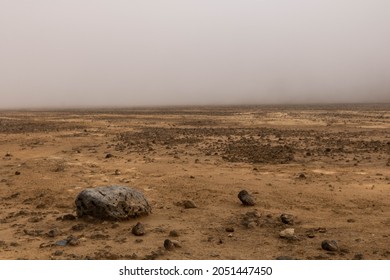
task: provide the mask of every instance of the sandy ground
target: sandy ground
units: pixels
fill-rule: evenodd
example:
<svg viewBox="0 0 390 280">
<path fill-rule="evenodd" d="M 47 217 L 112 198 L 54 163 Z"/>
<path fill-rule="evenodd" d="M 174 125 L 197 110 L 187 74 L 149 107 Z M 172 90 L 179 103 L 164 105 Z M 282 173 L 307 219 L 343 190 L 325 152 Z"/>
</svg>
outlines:
<svg viewBox="0 0 390 280">
<path fill-rule="evenodd" d="M 184 108 L 165 108 L 87 111 L 0 111 L 0 259 L 274 259 L 281 256 L 300 259 L 390 259 L 390 105 L 329 105 L 325 106 L 288 106 Z M 145 194 L 153 208 L 153 214 L 138 219 L 118 222 L 76 218 L 75 199 L 78 193 L 86 188 L 105 185 L 123 185 L 137 188 Z M 236 195 L 245 188 L 256 200 L 256 206 L 243 206 Z M 340 250 L 332 252 L 321 249 L 321 242 L 326 239 L 337 241 Z M 163 242 L 168 238 L 177 240 L 182 247 L 169 251 L 164 249 Z M 145 225 L 146 235 L 134 236 L 130 230 L 138 221 Z M 279 216 L 284 213 L 293 215 L 295 222 L 291 225 L 282 223 Z M 280 238 L 279 233 L 286 228 L 294 228 L 295 234 L 290 238 Z M 197 207 L 187 209 L 181 203 L 190 199 Z M 71 236 L 77 241 L 64 247 L 62 241 Z"/>
</svg>

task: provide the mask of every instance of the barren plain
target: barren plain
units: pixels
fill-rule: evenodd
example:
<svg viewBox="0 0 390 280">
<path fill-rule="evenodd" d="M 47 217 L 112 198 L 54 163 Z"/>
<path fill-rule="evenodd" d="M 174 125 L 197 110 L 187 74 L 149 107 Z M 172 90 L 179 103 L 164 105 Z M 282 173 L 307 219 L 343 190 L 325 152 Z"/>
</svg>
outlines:
<svg viewBox="0 0 390 280">
<path fill-rule="evenodd" d="M 0 259 L 284 259 L 390 259 L 390 104 L 347 105 L 340 105 L 143 108 L 125 109 L 42 111 L 0 111 Z M 75 198 L 82 189 L 107 185 L 119 185 L 133 187 L 143 192 L 152 206 L 152 215 L 124 221 L 105 221 L 76 217 Z M 243 206 L 237 196 L 241 190 L 247 190 L 256 200 L 255 206 Z M 327 251 L 321 248 L 322 240 L 335 240 L 339 248 L 335 251 Z M 141 236 L 132 235 L 131 229 L 138 221 L 144 225 L 146 234 Z M 180 246 L 167 251 L 162 244 L 167 238 L 176 240 Z M 280 232 L 288 228 L 294 228 L 294 235 L 281 239 Z M 293 219 L 290 224 L 282 223 L 280 214 L 289 214 Z M 196 208 L 186 207 L 186 200 L 190 201 Z"/>
</svg>

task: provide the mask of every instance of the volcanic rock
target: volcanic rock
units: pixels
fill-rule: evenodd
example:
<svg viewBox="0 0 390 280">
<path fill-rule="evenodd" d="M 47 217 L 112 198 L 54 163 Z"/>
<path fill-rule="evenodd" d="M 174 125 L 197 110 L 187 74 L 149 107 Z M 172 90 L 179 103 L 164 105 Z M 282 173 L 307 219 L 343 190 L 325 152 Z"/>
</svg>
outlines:
<svg viewBox="0 0 390 280">
<path fill-rule="evenodd" d="M 77 217 L 90 216 L 105 220 L 122 220 L 147 215 L 151 213 L 151 207 L 142 193 L 135 189 L 122 186 L 105 186 L 101 187 L 86 189 L 79 193 L 75 201 L 77 213 Z"/>
</svg>

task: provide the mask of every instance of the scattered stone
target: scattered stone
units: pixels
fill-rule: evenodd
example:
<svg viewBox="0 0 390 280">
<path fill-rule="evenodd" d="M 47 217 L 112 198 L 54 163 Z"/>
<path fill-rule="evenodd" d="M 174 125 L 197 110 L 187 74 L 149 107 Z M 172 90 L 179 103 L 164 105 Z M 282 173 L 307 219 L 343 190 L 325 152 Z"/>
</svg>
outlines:
<svg viewBox="0 0 390 280">
<path fill-rule="evenodd" d="M 185 209 L 197 208 L 196 204 L 191 200 L 183 200 L 183 201 L 178 203 L 178 205 L 182 205 Z"/>
<path fill-rule="evenodd" d="M 145 234 L 145 228 L 143 224 L 139 222 L 133 227 L 131 232 L 136 236 L 141 236 Z"/>
<path fill-rule="evenodd" d="M 258 212 L 256 211 L 251 211 L 244 214 L 244 215 L 241 222 L 242 225 L 248 228 L 253 228 L 259 225 L 260 225 L 260 216 Z"/>
<path fill-rule="evenodd" d="M 306 179 L 307 178 L 305 174 L 304 173 L 300 173 L 298 177 L 300 179 Z"/>
<path fill-rule="evenodd" d="M 135 189 L 122 186 L 105 186 L 103 187 L 91 188 L 83 190 L 76 198 L 75 202 L 77 209 L 77 217 L 90 216 L 100 219 L 111 220 L 122 220 L 147 215 L 151 213 L 151 207 L 142 193 Z"/>
<path fill-rule="evenodd" d="M 66 214 L 58 218 L 57 219 L 57 220 L 66 221 L 71 221 L 76 220 L 76 216 L 75 216 L 72 214 Z"/>
<path fill-rule="evenodd" d="M 229 237 L 233 237 L 233 233 L 229 233 L 228 236 Z"/>
<path fill-rule="evenodd" d="M 12 154 L 8 152 L 5 154 L 5 157 L 12 157 Z"/>
<path fill-rule="evenodd" d="M 165 241 L 164 239 L 164 248 L 167 250 L 173 250 L 175 246 L 171 240 L 170 239 L 166 239 Z"/>
<path fill-rule="evenodd" d="M 248 206 L 253 206 L 255 205 L 255 201 L 253 197 L 245 190 L 243 190 L 239 192 L 238 197 L 243 204 L 243 205 Z"/>
<path fill-rule="evenodd" d="M 80 242 L 79 239 L 71 235 L 71 236 L 68 237 L 67 240 L 68 243 L 66 244 L 73 246 L 79 245 Z"/>
<path fill-rule="evenodd" d="M 52 254 L 55 256 L 59 256 L 63 255 L 63 251 L 59 250 L 56 251 Z"/>
<path fill-rule="evenodd" d="M 50 230 L 49 231 L 47 234 L 47 236 L 53 238 L 51 237 L 55 237 L 61 234 L 61 231 L 59 229 L 55 228 Z"/>
<path fill-rule="evenodd" d="M 322 241 L 321 245 L 322 249 L 326 250 L 327 251 L 338 251 L 339 249 L 337 242 L 334 240 L 326 240 Z"/>
<path fill-rule="evenodd" d="M 75 224 L 77 225 L 73 225 L 71 229 L 75 231 L 80 231 L 86 228 L 88 226 L 85 224 Z"/>
<path fill-rule="evenodd" d="M 226 233 L 227 232 L 230 232 L 231 233 L 235 231 L 233 227 L 229 227 L 225 228 Z"/>
<path fill-rule="evenodd" d="M 349 223 L 353 223 L 357 221 L 356 220 L 351 218 L 352 219 L 347 219 L 348 224 Z"/>
<path fill-rule="evenodd" d="M 121 175 L 121 174 L 120 170 L 116 169 L 114 174 L 117 175 Z"/>
<path fill-rule="evenodd" d="M 169 236 L 172 237 L 178 237 L 179 235 L 177 231 L 176 230 L 172 230 L 169 232 Z"/>
<path fill-rule="evenodd" d="M 281 214 L 280 218 L 282 222 L 282 223 L 292 225 L 294 224 L 294 216 L 289 214 Z"/>
<path fill-rule="evenodd" d="M 19 171 L 15 171 L 15 175 L 21 175 L 21 172 Z"/>
<path fill-rule="evenodd" d="M 105 157 L 107 159 L 112 157 L 114 156 L 110 153 L 107 153 Z"/>
<path fill-rule="evenodd" d="M 90 238 L 93 239 L 98 239 L 103 240 L 108 238 L 110 236 L 106 234 L 105 234 L 101 231 L 95 231 L 95 232 L 91 234 Z"/>
<path fill-rule="evenodd" d="M 296 236 L 295 237 L 295 232 L 294 228 L 289 228 L 285 229 L 281 231 L 280 230 L 279 236 L 282 238 L 290 239 L 294 239 Z"/>
<path fill-rule="evenodd" d="M 308 231 L 306 234 L 307 237 L 310 238 L 314 238 L 315 236 L 314 232 L 312 231 Z"/>
<path fill-rule="evenodd" d="M 170 240 L 174 247 L 179 248 L 181 248 L 182 247 L 179 241 L 175 240 Z"/>
</svg>

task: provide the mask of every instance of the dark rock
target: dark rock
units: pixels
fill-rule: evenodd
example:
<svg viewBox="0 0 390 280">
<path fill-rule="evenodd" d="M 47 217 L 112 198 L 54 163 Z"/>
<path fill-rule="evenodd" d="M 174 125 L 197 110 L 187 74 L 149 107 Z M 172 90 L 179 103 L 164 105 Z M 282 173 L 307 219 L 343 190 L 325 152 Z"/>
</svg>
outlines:
<svg viewBox="0 0 390 280">
<path fill-rule="evenodd" d="M 105 157 L 107 159 L 112 157 L 114 156 L 110 153 L 107 153 Z"/>
<path fill-rule="evenodd" d="M 183 203 L 184 208 L 186 209 L 197 208 L 196 204 L 191 200 L 184 200 Z"/>
<path fill-rule="evenodd" d="M 141 236 L 145 234 L 145 228 L 143 224 L 138 222 L 132 229 L 131 233 L 137 236 Z"/>
<path fill-rule="evenodd" d="M 230 232 L 231 233 L 235 231 L 233 227 L 229 227 L 225 228 L 226 233 L 227 232 Z"/>
<path fill-rule="evenodd" d="M 86 224 L 75 224 L 77 225 L 73 225 L 71 229 L 75 231 L 80 231 L 86 228 L 87 227 Z"/>
<path fill-rule="evenodd" d="M 255 201 L 253 197 L 245 190 L 243 190 L 239 192 L 238 197 L 243 204 L 243 205 L 248 206 L 253 206 L 255 205 Z"/>
<path fill-rule="evenodd" d="M 49 231 L 47 234 L 48 237 L 55 237 L 61 234 L 61 231 L 59 229 L 55 228 L 50 230 Z"/>
<path fill-rule="evenodd" d="M 58 250 L 54 252 L 53 255 L 56 256 L 60 256 L 64 253 L 62 252 L 64 251 Z"/>
<path fill-rule="evenodd" d="M 304 173 L 300 173 L 298 177 L 300 179 L 306 179 L 307 178 L 305 174 Z"/>
<path fill-rule="evenodd" d="M 294 224 L 294 216 L 289 214 L 281 214 L 280 218 L 282 222 L 282 223 L 292 225 Z"/>
<path fill-rule="evenodd" d="M 353 223 L 357 221 L 356 220 L 351 218 L 352 219 L 347 219 L 348 224 L 349 223 Z"/>
<path fill-rule="evenodd" d="M 151 207 L 146 199 L 140 191 L 131 188 L 120 186 L 107 186 L 103 187 L 91 188 L 82 191 L 76 198 L 75 202 L 77 209 L 77 217 L 90 216 L 100 219 L 109 220 L 122 220 L 147 215 L 151 213 Z"/>
<path fill-rule="evenodd" d="M 22 173 L 19 171 L 15 171 L 15 175 L 20 175 Z"/>
<path fill-rule="evenodd" d="M 165 239 L 167 240 L 164 240 L 164 248 L 167 250 L 173 250 L 175 246 L 173 242 L 169 239 Z"/>
<path fill-rule="evenodd" d="M 323 249 L 327 251 L 338 251 L 339 249 L 337 242 L 334 240 L 324 240 L 321 244 L 322 249 Z"/>
<path fill-rule="evenodd" d="M 177 231 L 175 230 L 173 230 L 169 232 L 169 236 L 172 237 L 178 237 L 179 235 Z"/>
<path fill-rule="evenodd" d="M 67 221 L 71 221 L 76 220 L 76 216 L 75 216 L 72 214 L 66 214 L 62 216 L 56 219 L 58 220 Z"/>
</svg>

